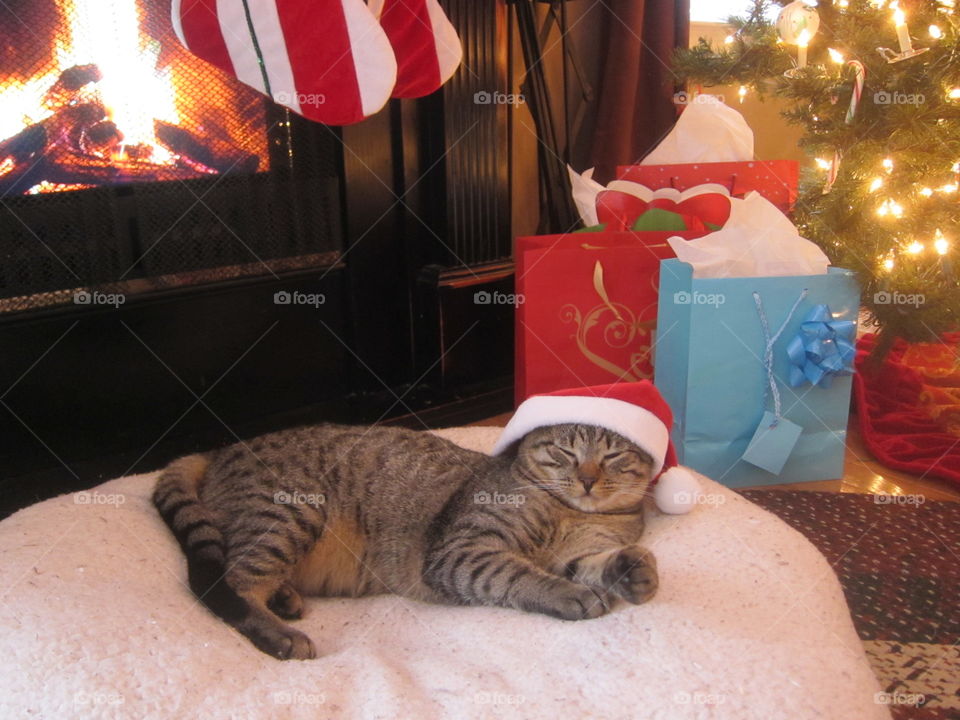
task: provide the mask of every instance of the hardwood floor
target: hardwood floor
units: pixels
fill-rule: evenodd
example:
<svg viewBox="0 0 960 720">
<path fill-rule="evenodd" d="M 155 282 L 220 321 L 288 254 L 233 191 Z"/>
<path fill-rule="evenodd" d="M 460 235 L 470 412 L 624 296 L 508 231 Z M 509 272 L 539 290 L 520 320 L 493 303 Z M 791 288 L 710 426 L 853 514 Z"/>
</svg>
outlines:
<svg viewBox="0 0 960 720">
<path fill-rule="evenodd" d="M 923 478 L 886 468 L 876 461 L 864 445 L 855 421 L 851 421 L 848 431 L 846 467 L 844 479 L 766 486 L 757 489 L 803 490 L 869 494 L 911 495 L 921 494 L 927 499 L 960 502 L 960 488 L 944 481 L 933 478 Z M 505 426 L 513 413 L 505 413 L 471 424 L 475 426 Z"/>
</svg>

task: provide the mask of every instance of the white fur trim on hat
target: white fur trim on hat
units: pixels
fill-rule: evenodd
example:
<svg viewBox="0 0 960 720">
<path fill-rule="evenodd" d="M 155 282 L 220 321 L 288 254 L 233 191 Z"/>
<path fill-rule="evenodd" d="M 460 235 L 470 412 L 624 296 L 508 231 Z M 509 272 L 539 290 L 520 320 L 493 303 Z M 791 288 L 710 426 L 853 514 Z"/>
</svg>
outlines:
<svg viewBox="0 0 960 720">
<path fill-rule="evenodd" d="M 681 466 L 676 466 L 665 471 L 659 478 L 653 489 L 653 495 L 656 505 L 662 512 L 670 514 L 688 514 L 698 502 L 701 490 L 699 481 L 689 469 Z"/>
<path fill-rule="evenodd" d="M 540 427 L 563 424 L 578 424 L 603 427 L 619 434 L 631 441 L 650 455 L 653 460 L 654 476 L 662 469 L 669 442 L 669 430 L 655 414 L 635 404 L 607 397 L 579 396 L 554 396 L 544 395 L 530 397 L 520 405 L 493 448 L 493 455 L 500 454 L 531 431 Z"/>
</svg>

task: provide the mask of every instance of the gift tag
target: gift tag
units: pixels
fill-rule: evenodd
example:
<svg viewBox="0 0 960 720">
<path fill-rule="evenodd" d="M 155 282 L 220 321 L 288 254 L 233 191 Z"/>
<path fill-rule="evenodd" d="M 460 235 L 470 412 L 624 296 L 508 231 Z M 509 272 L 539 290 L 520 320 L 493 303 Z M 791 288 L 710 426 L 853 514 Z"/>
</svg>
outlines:
<svg viewBox="0 0 960 720">
<path fill-rule="evenodd" d="M 742 457 L 742 459 L 775 475 L 779 474 L 794 448 L 803 430 L 800 426 L 782 417 L 774 426 L 776 418 L 772 412 L 766 411 L 759 426 Z"/>
</svg>

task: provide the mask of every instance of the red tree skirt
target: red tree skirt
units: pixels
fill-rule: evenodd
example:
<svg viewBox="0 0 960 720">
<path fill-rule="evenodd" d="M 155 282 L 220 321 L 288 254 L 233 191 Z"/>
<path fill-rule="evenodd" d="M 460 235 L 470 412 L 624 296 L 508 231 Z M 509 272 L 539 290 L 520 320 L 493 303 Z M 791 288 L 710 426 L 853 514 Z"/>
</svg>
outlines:
<svg viewBox="0 0 960 720">
<path fill-rule="evenodd" d="M 876 342 L 876 335 L 867 334 L 858 341 L 854 384 L 859 426 L 866 445 L 878 460 L 888 467 L 920 476 L 941 478 L 960 485 L 960 353 L 960 332 L 945 335 L 943 343 L 908 343 L 899 339 L 879 366 L 869 362 L 868 357 Z"/>
</svg>

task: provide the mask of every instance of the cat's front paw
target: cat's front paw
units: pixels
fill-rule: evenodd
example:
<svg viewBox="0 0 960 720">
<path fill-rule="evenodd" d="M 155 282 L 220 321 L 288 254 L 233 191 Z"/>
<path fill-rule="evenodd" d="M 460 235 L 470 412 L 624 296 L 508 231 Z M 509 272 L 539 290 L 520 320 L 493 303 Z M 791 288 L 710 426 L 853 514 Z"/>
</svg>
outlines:
<svg viewBox="0 0 960 720">
<path fill-rule="evenodd" d="M 291 627 L 277 623 L 276 625 L 264 626 L 259 627 L 248 635 L 256 647 L 268 654 L 281 660 L 302 660 L 313 659 L 317 657 L 316 649 L 311 639 L 305 634 Z"/>
<path fill-rule="evenodd" d="M 629 547 L 623 549 L 609 560 L 603 572 L 603 582 L 608 589 L 630 603 L 641 604 L 652 598 L 658 587 L 658 577 L 655 557 L 648 551 L 639 547 Z"/>
<path fill-rule="evenodd" d="M 571 583 L 564 583 L 562 587 L 552 592 L 548 598 L 540 601 L 534 609 L 539 612 L 565 620 L 580 620 L 596 618 L 606 614 L 609 610 L 609 601 L 600 590 L 596 591 L 588 587 Z"/>
</svg>

